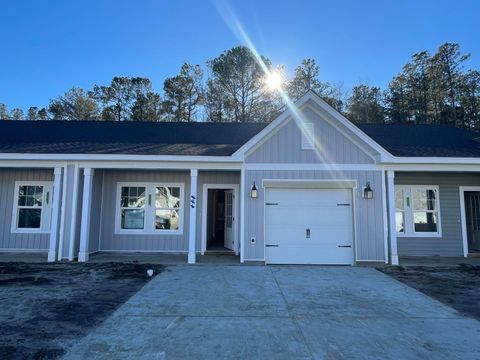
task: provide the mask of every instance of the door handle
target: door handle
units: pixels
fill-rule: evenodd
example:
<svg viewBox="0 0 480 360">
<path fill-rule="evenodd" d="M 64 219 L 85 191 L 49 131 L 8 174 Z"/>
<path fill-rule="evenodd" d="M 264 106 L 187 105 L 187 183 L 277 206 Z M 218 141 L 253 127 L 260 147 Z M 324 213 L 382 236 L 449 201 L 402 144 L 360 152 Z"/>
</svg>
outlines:
<svg viewBox="0 0 480 360">
<path fill-rule="evenodd" d="M 351 245 L 338 245 L 339 248 L 351 248 Z"/>
<path fill-rule="evenodd" d="M 307 228 L 306 231 L 306 238 L 309 239 L 311 235 L 311 230 Z"/>
</svg>

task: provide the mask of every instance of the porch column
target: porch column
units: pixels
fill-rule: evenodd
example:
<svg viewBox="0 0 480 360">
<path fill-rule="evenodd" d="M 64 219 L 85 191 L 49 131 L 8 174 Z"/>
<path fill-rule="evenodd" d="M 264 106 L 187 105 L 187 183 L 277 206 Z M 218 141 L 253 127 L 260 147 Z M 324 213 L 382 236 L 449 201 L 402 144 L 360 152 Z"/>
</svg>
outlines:
<svg viewBox="0 0 480 360">
<path fill-rule="evenodd" d="M 198 169 L 191 169 L 190 176 L 191 176 L 190 197 L 190 205 L 189 228 L 189 239 L 188 262 L 190 264 L 194 264 L 196 261 L 196 253 L 195 249 L 196 241 L 196 224 L 197 214 L 196 207 L 197 193 Z"/>
<path fill-rule="evenodd" d="M 395 200 L 394 177 L 394 171 L 387 171 L 387 180 L 388 202 L 389 228 L 390 248 L 390 261 L 392 265 L 398 265 L 399 263 L 397 247 L 396 218 L 395 217 Z"/>
<path fill-rule="evenodd" d="M 80 237 L 80 248 L 78 256 L 78 262 L 84 262 L 88 261 L 89 255 L 88 247 L 89 239 L 90 222 L 91 204 L 92 195 L 93 179 L 94 170 L 90 168 L 84 168 L 84 185 L 83 189 L 82 210 L 81 218 Z"/>
<path fill-rule="evenodd" d="M 52 214 L 50 232 L 50 239 L 48 257 L 48 262 L 55 262 L 57 252 L 59 235 L 59 219 L 61 202 L 62 172 L 62 167 L 54 168 L 54 181 L 52 199 Z"/>
</svg>

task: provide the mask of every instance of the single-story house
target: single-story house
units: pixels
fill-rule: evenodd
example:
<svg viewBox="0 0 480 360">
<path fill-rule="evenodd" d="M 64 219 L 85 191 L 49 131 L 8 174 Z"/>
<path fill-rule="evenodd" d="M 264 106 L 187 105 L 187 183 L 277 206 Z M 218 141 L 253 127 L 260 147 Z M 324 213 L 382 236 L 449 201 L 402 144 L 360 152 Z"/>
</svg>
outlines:
<svg viewBox="0 0 480 360">
<path fill-rule="evenodd" d="M 87 261 L 94 252 L 163 252 L 186 253 L 190 264 L 209 251 L 229 251 L 239 256 L 239 262 L 264 262 L 268 264 L 359 264 L 363 262 L 380 262 L 398 264 L 399 256 L 465 256 L 480 250 L 480 138 L 476 132 L 440 125 L 415 125 L 353 124 L 314 93 L 310 91 L 270 123 L 179 123 L 60 121 L 0 121 L 0 251 L 48 252 L 48 261 L 67 260 Z"/>
</svg>

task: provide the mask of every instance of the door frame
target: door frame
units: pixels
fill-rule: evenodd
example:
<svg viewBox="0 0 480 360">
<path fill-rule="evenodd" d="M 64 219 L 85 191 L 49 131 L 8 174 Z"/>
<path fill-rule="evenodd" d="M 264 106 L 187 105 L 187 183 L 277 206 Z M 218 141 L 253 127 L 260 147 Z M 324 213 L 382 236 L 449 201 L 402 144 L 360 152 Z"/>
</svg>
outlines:
<svg viewBox="0 0 480 360">
<path fill-rule="evenodd" d="M 239 253 L 239 238 L 238 234 L 239 224 L 238 218 L 239 210 L 239 184 L 204 184 L 202 194 L 202 201 L 201 224 L 201 255 L 204 255 L 207 250 L 207 238 L 208 196 L 208 190 L 213 189 L 233 190 L 234 199 L 233 204 L 233 215 L 234 219 L 233 223 L 234 241 L 234 250 L 236 255 L 240 254 Z"/>
<path fill-rule="evenodd" d="M 267 240 L 266 233 L 266 193 L 268 189 L 277 188 L 306 189 L 344 189 L 351 190 L 352 202 L 352 224 L 353 228 L 352 251 L 352 262 L 351 266 L 355 266 L 358 262 L 357 249 L 357 202 L 356 198 L 357 194 L 357 180 L 353 179 L 318 179 L 313 180 L 309 179 L 262 179 L 262 188 L 264 189 L 265 197 L 263 204 L 263 236 L 264 242 L 263 246 L 264 258 L 265 263 L 268 264 L 266 258 L 266 244 Z"/>
<path fill-rule="evenodd" d="M 467 257 L 469 252 L 468 245 L 468 237 L 466 221 L 465 198 L 464 200 L 465 192 L 480 192 L 480 186 L 460 186 L 459 189 L 460 204 L 461 224 L 462 233 L 463 249 L 463 257 Z"/>
</svg>

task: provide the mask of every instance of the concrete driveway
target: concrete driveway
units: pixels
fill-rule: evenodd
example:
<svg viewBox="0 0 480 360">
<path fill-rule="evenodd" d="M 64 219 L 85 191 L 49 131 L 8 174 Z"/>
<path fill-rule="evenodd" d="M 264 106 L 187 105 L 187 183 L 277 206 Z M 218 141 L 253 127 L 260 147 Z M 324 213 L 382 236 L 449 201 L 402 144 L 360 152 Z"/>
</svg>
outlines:
<svg viewBox="0 0 480 360">
<path fill-rule="evenodd" d="M 480 322 L 461 315 L 452 309 L 371 268 L 295 266 L 244 267 L 232 266 L 172 266 L 158 276 L 117 310 L 111 317 L 76 345 L 67 355 L 68 359 L 310 359 L 364 359 L 368 358 L 409 359 L 480 359 Z"/>
</svg>

